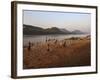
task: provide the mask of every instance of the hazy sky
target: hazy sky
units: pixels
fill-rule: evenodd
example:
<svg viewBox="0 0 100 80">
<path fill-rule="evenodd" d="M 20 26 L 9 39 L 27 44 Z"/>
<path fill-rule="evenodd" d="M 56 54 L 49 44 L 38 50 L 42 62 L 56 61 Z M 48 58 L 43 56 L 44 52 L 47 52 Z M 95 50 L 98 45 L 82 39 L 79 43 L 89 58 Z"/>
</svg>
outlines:
<svg viewBox="0 0 100 80">
<path fill-rule="evenodd" d="M 84 32 L 90 32 L 91 22 L 91 14 L 87 13 L 73 13 L 69 12 L 71 13 L 65 12 L 55 12 L 47 11 L 49 12 L 45 11 L 32 11 L 24 10 L 23 13 L 23 23 L 28 25 L 32 25 L 44 28 L 56 27 L 60 28 L 64 28 L 71 31 L 76 30 L 80 30 Z"/>
</svg>

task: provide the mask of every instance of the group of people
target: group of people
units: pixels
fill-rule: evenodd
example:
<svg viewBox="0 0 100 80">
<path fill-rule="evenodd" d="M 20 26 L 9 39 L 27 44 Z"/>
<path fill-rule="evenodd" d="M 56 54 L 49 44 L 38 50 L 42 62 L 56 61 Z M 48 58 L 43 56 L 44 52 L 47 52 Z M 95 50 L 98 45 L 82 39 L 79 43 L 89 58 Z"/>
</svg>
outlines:
<svg viewBox="0 0 100 80">
<path fill-rule="evenodd" d="M 67 42 L 67 40 L 63 40 L 51 39 L 47 39 L 46 38 L 45 43 L 47 46 L 47 51 L 50 51 L 51 45 L 53 45 L 57 47 L 67 47 L 70 43 L 71 45 L 71 41 Z M 28 44 L 28 48 L 27 46 L 28 50 L 29 52 L 33 46 L 42 44 L 42 42 L 40 42 L 34 43 L 29 41 Z"/>
<path fill-rule="evenodd" d="M 71 40 L 66 41 L 68 40 L 61 40 L 53 39 L 49 39 L 47 40 L 46 41 L 47 47 L 47 51 L 50 51 L 51 49 L 51 45 L 55 46 L 56 47 L 64 48 L 69 46 L 72 42 Z"/>
</svg>

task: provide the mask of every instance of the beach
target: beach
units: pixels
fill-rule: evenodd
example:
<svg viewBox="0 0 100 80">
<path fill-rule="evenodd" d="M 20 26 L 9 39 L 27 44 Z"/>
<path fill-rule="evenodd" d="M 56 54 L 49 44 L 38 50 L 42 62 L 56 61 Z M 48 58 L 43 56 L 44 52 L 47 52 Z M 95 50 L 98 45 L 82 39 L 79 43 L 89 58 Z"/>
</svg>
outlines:
<svg viewBox="0 0 100 80">
<path fill-rule="evenodd" d="M 29 45 L 27 47 L 23 47 L 23 69 L 27 69 L 42 68 L 48 68 L 63 67 L 70 67 L 83 66 L 87 66 L 91 65 L 91 41 L 90 36 L 85 36 L 87 37 L 74 37 L 66 39 L 60 40 L 53 39 L 49 39 L 44 42 L 37 43 L 33 43 L 29 42 Z"/>
</svg>

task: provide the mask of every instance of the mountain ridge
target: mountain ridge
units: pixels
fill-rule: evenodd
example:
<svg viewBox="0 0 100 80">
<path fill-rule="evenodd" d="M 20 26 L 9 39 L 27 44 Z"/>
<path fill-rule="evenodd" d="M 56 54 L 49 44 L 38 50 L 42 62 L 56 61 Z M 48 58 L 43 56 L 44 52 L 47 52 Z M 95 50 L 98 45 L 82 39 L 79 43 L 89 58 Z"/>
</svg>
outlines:
<svg viewBox="0 0 100 80">
<path fill-rule="evenodd" d="M 70 31 L 66 29 L 62 28 L 61 29 L 56 27 L 53 27 L 44 29 L 37 26 L 29 25 L 23 24 L 23 34 L 26 35 L 39 35 L 52 34 L 84 34 L 82 31 L 78 30 Z"/>
</svg>

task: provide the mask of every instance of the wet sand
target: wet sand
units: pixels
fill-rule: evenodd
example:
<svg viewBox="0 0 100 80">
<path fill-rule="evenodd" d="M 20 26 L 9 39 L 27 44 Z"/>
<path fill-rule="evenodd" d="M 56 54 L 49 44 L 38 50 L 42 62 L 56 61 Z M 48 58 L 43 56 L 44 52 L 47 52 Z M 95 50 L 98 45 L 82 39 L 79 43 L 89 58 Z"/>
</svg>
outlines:
<svg viewBox="0 0 100 80">
<path fill-rule="evenodd" d="M 60 41 L 56 40 L 49 40 L 44 43 L 40 43 L 34 44 L 34 42 L 30 48 L 28 47 L 23 48 L 23 67 L 24 69 L 43 68 L 47 68 L 62 67 L 67 67 L 82 66 L 86 66 L 91 65 L 90 62 L 91 64 L 90 58 L 91 60 L 90 47 L 91 47 L 90 43 L 90 39 L 87 37 L 83 37 L 85 38 L 77 38 L 73 39 L 75 38 L 65 39 Z"/>
</svg>

